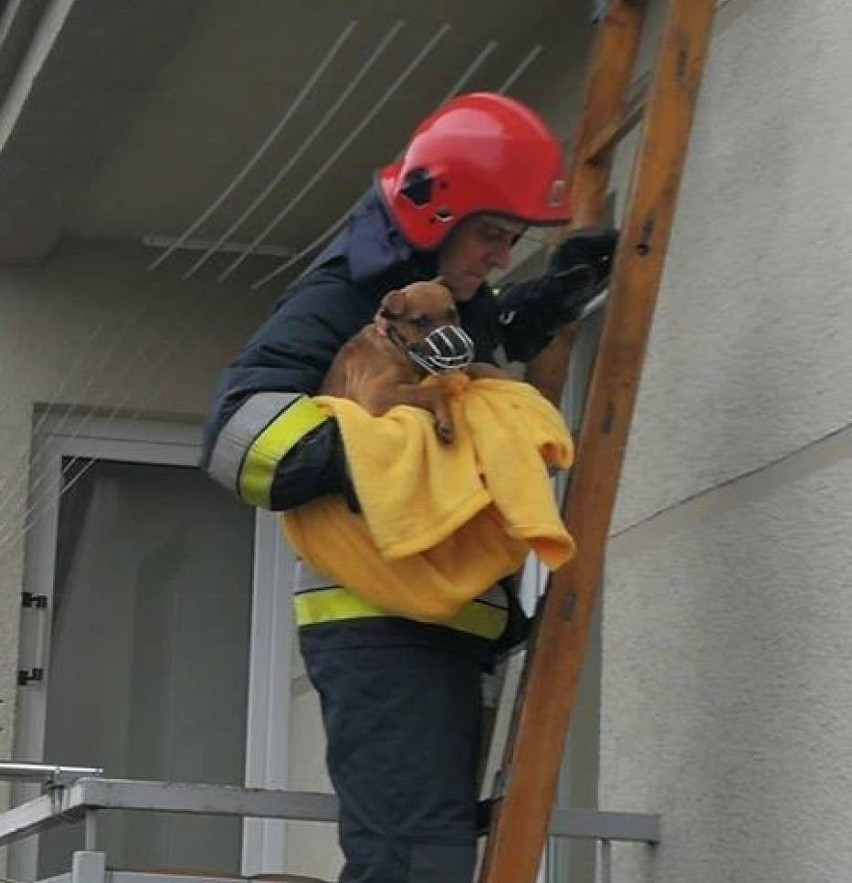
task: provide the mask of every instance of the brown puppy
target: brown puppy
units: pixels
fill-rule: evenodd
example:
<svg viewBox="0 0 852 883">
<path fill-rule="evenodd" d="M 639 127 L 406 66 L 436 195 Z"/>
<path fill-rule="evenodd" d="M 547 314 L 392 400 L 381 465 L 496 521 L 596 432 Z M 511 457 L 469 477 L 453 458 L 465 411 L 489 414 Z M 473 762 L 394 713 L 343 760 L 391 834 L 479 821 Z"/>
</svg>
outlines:
<svg viewBox="0 0 852 883">
<path fill-rule="evenodd" d="M 445 326 L 459 326 L 459 316 L 450 290 L 439 280 L 413 283 L 400 290 L 391 291 L 383 298 L 373 323 L 365 327 L 342 347 L 331 366 L 321 389 L 322 394 L 352 399 L 377 417 L 396 405 L 405 404 L 427 409 L 435 416 L 437 436 L 444 442 L 451 442 L 454 434 L 451 412 L 440 384 L 422 386 L 419 382 L 427 375 L 427 370 L 417 365 L 409 355 L 409 350 L 421 344 L 432 331 Z"/>
</svg>

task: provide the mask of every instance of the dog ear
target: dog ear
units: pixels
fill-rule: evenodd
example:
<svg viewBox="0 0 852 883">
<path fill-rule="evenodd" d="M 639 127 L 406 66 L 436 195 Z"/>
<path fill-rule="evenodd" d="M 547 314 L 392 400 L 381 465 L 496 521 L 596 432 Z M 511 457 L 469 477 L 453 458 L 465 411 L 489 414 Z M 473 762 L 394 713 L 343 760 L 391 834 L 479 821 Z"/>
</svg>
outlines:
<svg viewBox="0 0 852 883">
<path fill-rule="evenodd" d="M 447 280 L 443 276 L 437 275 L 432 281 L 446 289 L 450 294 L 454 296 L 453 290 Z"/>
<path fill-rule="evenodd" d="M 398 318 L 405 312 L 406 302 L 406 295 L 404 291 L 400 290 L 392 290 L 385 295 L 382 300 L 379 315 L 389 319 Z"/>
</svg>

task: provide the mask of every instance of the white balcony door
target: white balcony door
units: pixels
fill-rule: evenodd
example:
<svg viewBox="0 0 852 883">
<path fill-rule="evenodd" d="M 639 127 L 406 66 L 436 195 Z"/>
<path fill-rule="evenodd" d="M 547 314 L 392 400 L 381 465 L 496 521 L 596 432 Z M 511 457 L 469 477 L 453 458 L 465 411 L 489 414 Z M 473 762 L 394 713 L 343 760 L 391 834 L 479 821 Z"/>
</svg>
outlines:
<svg viewBox="0 0 852 883">
<path fill-rule="evenodd" d="M 31 497 L 33 521 L 27 544 L 28 591 L 47 598 L 47 608 L 26 608 L 22 617 L 21 670 L 44 669 L 44 677 L 20 687 L 15 758 L 66 765 L 103 767 L 109 777 L 283 787 L 286 783 L 287 733 L 292 629 L 285 582 L 291 563 L 271 517 L 261 518 L 198 471 L 199 433 L 192 425 L 88 423 L 50 427 L 36 442 Z M 265 870 L 283 850 L 281 825 L 236 819 L 124 812 L 103 814 L 101 843 L 113 868 L 184 867 L 234 873 L 245 870 L 244 849 L 253 871 Z M 33 880 L 69 870 L 71 852 L 82 847 L 79 826 L 62 826 L 18 846 L 12 854 L 13 878 Z"/>
</svg>

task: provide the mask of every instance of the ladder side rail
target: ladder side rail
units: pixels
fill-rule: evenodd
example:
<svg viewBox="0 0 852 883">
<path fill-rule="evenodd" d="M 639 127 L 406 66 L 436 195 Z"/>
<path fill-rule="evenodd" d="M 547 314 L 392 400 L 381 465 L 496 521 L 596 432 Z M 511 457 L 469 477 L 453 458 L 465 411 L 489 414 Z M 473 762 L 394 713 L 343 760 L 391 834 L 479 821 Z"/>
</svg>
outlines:
<svg viewBox="0 0 852 883">
<path fill-rule="evenodd" d="M 647 93 L 650 82 L 638 83 L 634 94 L 630 95 L 625 106 L 619 115 L 607 123 L 591 138 L 583 162 L 595 164 L 607 159 L 618 145 L 644 118 L 647 105 Z"/>
<path fill-rule="evenodd" d="M 556 239 L 562 239 L 570 229 L 602 225 L 606 219 L 606 201 L 613 160 L 612 152 L 597 155 L 594 162 L 586 161 L 601 132 L 623 113 L 628 96 L 645 19 L 645 0 L 611 0 L 605 14 L 598 24 L 591 50 L 583 105 L 579 118 L 572 151 L 571 175 L 571 200 L 573 215 L 571 226 L 558 231 Z M 527 380 L 539 389 L 556 407 L 560 406 L 565 378 L 576 328 L 570 327 L 555 337 L 548 347 L 532 360 L 527 369 Z"/>
<path fill-rule="evenodd" d="M 573 147 L 572 202 L 574 217 L 571 225 L 559 231 L 558 239 L 575 227 L 598 225 L 603 221 L 612 162 L 611 155 L 594 164 L 582 162 L 590 144 L 604 125 L 620 113 L 628 94 L 645 20 L 645 5 L 631 0 L 611 0 L 605 14 L 598 23 L 591 49 L 583 103 Z M 527 380 L 542 391 L 558 408 L 561 404 L 562 392 L 575 333 L 575 328 L 568 328 L 531 362 L 527 371 Z M 517 734 L 536 643 L 536 635 L 532 634 L 528 643 L 527 655 L 517 694 L 501 767 L 501 792 L 505 792 L 504 783 L 514 755 Z M 480 877 L 487 881 L 491 853 L 502 826 L 499 821 L 500 800 L 493 804 L 489 838 Z"/>
<path fill-rule="evenodd" d="M 613 161 L 613 154 L 601 156 L 595 164 L 584 160 L 603 127 L 621 113 L 628 98 L 645 21 L 646 6 L 644 0 L 610 0 L 606 12 L 598 22 L 591 49 L 583 101 L 573 145 L 571 202 L 574 212 L 571 224 L 558 232 L 556 239 L 562 239 L 572 228 L 600 225 L 605 219 L 607 194 Z M 560 408 L 571 352 L 577 329 L 572 326 L 561 333 L 528 366 L 526 379 Z M 536 642 L 537 629 L 529 641 L 501 766 L 501 792 L 505 792 L 507 772 L 512 763 Z M 487 883 L 493 843 L 500 829 L 500 801 L 493 804 L 488 843 L 480 875 Z"/>
<path fill-rule="evenodd" d="M 483 877 L 484 883 L 533 883 L 547 834 L 565 739 L 578 688 L 580 669 L 603 565 L 605 547 L 647 343 L 663 269 L 699 86 L 709 43 L 716 0 L 672 0 L 648 103 L 642 138 L 636 156 L 625 223 L 613 273 L 608 310 L 593 376 L 570 491 L 562 515 L 578 542 L 579 556 L 552 576 L 531 659 L 512 752 L 506 772 L 506 792 L 491 830 Z"/>
<path fill-rule="evenodd" d="M 571 204 L 575 213 L 571 224 L 559 230 L 554 238 L 557 242 L 574 228 L 599 225 L 605 220 L 607 195 L 613 160 L 612 154 L 597 157 L 594 163 L 585 161 L 592 145 L 608 122 L 620 115 L 630 98 L 631 81 L 645 21 L 646 0 L 610 0 L 607 10 L 598 22 L 591 48 L 583 105 L 579 116 L 572 154 Z M 570 325 L 528 364 L 526 378 L 560 409 L 571 350 L 578 329 Z M 510 764 L 535 641 L 534 634 L 529 639 L 527 654 L 520 680 L 501 765 L 501 793 L 506 770 Z M 491 832 L 493 836 L 499 803 L 492 808 Z M 488 856 L 486 852 L 482 875 L 487 871 Z"/>
<path fill-rule="evenodd" d="M 607 193 L 613 159 L 612 154 L 599 157 L 597 163 L 586 162 L 591 147 L 610 123 L 622 114 L 629 94 L 646 17 L 647 0 L 611 0 L 598 29 L 592 49 L 583 105 L 573 146 L 572 169 L 572 202 L 574 211 L 571 226 L 575 228 L 604 223 Z"/>
</svg>

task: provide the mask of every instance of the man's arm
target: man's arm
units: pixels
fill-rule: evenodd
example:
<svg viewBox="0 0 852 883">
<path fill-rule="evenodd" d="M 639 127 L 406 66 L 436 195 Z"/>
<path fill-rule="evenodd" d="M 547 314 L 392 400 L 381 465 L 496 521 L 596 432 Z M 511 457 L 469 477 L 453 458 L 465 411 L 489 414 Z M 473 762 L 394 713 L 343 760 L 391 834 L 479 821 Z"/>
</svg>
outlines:
<svg viewBox="0 0 852 883">
<path fill-rule="evenodd" d="M 202 467 L 219 483 L 236 492 L 247 504 L 277 511 L 287 510 L 324 494 L 351 494 L 342 442 L 336 421 L 325 416 L 313 400 L 337 351 L 358 325 L 345 301 L 346 290 L 335 285 L 310 287 L 286 299 L 249 342 L 238 360 L 223 373 L 205 429 Z"/>
</svg>

